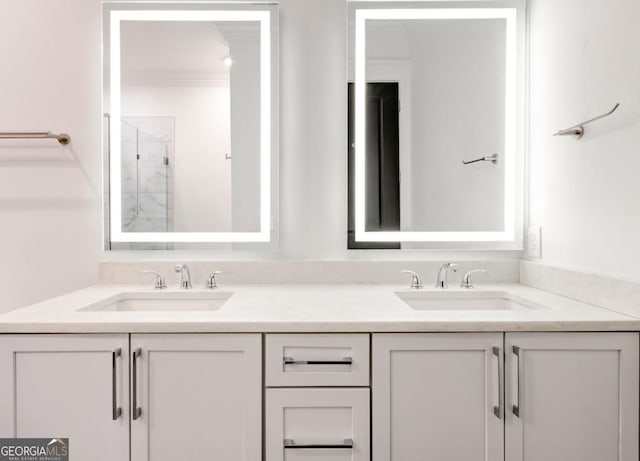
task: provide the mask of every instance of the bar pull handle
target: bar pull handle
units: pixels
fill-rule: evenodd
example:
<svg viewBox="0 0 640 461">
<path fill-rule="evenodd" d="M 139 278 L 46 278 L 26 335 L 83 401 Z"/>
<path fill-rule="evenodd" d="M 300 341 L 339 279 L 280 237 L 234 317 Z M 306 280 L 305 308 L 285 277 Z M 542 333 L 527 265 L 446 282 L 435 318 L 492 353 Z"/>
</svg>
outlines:
<svg viewBox="0 0 640 461">
<path fill-rule="evenodd" d="M 502 350 L 498 347 L 494 346 L 492 350 L 497 359 L 498 381 L 498 405 L 493 408 L 494 415 L 499 419 L 503 418 L 502 417 L 502 405 L 504 392 L 503 385 L 503 372 L 502 365 L 503 357 Z"/>
<path fill-rule="evenodd" d="M 516 381 L 516 403 L 512 407 L 512 411 L 515 416 L 519 418 L 520 416 L 520 357 L 520 353 L 521 349 L 517 346 L 513 345 L 512 350 L 513 354 L 515 355 L 517 360 L 516 371 L 517 380 Z"/>
<path fill-rule="evenodd" d="M 122 356 L 121 348 L 117 348 L 116 350 L 112 352 L 112 420 L 117 420 L 121 416 L 122 412 L 122 408 L 117 405 L 117 370 L 116 359 Z"/>
<path fill-rule="evenodd" d="M 295 360 L 290 357 L 283 357 L 283 365 L 352 365 L 353 361 L 352 357 L 346 357 L 340 360 Z"/>
<path fill-rule="evenodd" d="M 132 355 L 132 409 L 133 407 L 132 418 L 133 420 L 137 420 L 142 414 L 142 409 L 138 406 L 137 397 L 137 362 L 138 358 L 141 358 L 141 349 L 137 348 Z"/>
<path fill-rule="evenodd" d="M 296 443 L 293 439 L 284 439 L 284 443 L 283 447 L 286 449 L 353 449 L 354 443 L 352 439 L 344 439 L 342 443 L 330 444 L 317 444 L 313 443 L 301 444 Z"/>
</svg>

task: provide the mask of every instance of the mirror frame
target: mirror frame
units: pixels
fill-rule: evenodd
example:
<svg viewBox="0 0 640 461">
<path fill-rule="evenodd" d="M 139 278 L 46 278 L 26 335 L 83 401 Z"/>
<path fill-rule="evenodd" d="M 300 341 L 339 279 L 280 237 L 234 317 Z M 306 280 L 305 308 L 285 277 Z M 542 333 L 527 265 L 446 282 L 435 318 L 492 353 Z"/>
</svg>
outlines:
<svg viewBox="0 0 640 461">
<path fill-rule="evenodd" d="M 371 3 L 367 6 L 360 6 L 354 0 L 355 40 L 355 212 L 355 242 L 426 242 L 443 243 L 484 242 L 518 248 L 522 247 L 522 204 L 523 188 L 523 123 L 524 87 L 523 83 L 524 43 L 524 4 L 518 0 L 504 2 L 478 2 L 469 7 L 467 3 L 454 6 L 445 6 L 441 3 L 434 3 L 433 6 L 416 8 L 416 2 L 412 2 L 406 7 L 392 6 L 388 2 L 381 6 Z M 418 19 L 506 19 L 505 144 L 505 152 L 503 156 L 505 169 L 504 229 L 499 231 L 438 231 L 369 231 L 365 230 L 366 216 L 366 183 L 365 179 L 366 159 L 365 107 L 366 99 L 366 20 L 413 20 Z"/>
<path fill-rule="evenodd" d="M 272 47 L 271 30 L 272 12 L 266 9 L 208 10 L 141 10 L 111 9 L 108 17 L 110 52 L 109 56 L 110 70 L 109 76 L 110 90 L 110 112 L 112 120 L 121 120 L 121 61 L 120 26 L 123 21 L 208 21 L 226 22 L 241 21 L 256 21 L 260 23 L 260 192 L 260 230 L 256 232 L 123 232 L 121 211 L 122 207 L 121 170 L 121 132 L 119 123 L 112 123 L 109 132 L 110 159 L 109 166 L 109 222 L 109 241 L 120 243 L 210 243 L 271 242 L 272 174 L 272 131 L 273 127 L 272 112 Z"/>
</svg>

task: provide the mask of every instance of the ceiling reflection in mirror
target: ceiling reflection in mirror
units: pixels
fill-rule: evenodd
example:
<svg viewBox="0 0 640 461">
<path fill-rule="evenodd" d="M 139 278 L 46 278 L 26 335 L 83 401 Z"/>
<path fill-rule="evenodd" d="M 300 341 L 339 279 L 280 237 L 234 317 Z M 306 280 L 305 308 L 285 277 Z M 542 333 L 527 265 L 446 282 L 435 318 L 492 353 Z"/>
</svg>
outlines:
<svg viewBox="0 0 640 461">
<path fill-rule="evenodd" d="M 109 70 L 109 85 L 104 84 L 109 128 L 110 218 L 110 239 L 115 242 L 266 242 L 270 237 L 271 143 L 271 82 L 270 11 L 185 10 L 110 11 Z"/>
</svg>

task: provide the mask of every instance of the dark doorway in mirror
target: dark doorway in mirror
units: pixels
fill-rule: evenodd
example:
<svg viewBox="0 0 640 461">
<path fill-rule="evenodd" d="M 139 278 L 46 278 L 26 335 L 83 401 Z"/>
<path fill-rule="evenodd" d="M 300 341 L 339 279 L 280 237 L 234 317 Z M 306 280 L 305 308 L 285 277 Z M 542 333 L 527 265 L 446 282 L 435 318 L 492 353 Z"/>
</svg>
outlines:
<svg viewBox="0 0 640 461">
<path fill-rule="evenodd" d="M 399 91 L 397 82 L 373 82 L 367 84 L 366 121 L 366 218 L 365 227 L 366 231 L 400 231 L 400 179 L 399 156 Z M 401 249 L 400 242 L 356 242 L 355 237 L 355 92 L 353 83 L 348 83 L 348 249 Z"/>
</svg>

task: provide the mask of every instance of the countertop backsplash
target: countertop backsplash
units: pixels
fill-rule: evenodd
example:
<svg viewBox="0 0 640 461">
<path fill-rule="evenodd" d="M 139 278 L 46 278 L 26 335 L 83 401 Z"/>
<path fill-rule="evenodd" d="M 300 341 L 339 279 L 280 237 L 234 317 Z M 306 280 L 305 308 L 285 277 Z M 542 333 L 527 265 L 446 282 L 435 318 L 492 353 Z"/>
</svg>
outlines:
<svg viewBox="0 0 640 461">
<path fill-rule="evenodd" d="M 520 283 L 526 285 L 580 301 L 609 309 L 625 314 L 640 317 L 640 282 L 621 279 L 595 274 L 523 260 L 520 264 Z"/>
<path fill-rule="evenodd" d="M 420 275 L 425 286 L 435 285 L 439 266 L 447 261 L 320 261 L 283 260 L 279 261 L 192 261 L 104 262 L 99 264 L 99 284 L 153 284 L 153 276 L 143 273 L 144 269 L 159 271 L 165 278 L 168 285 L 177 285 L 180 276 L 174 272 L 174 265 L 179 264 L 188 264 L 194 285 L 204 284 L 209 273 L 213 271 L 224 271 L 217 278 L 219 285 L 232 284 L 315 284 L 323 283 L 334 284 L 387 284 L 410 283 L 410 277 L 400 271 L 404 269 L 415 271 Z M 449 280 L 450 285 L 458 284 L 466 272 L 473 269 L 485 269 L 487 274 L 475 274 L 474 281 L 478 286 L 488 283 L 519 283 L 519 260 L 479 260 L 477 261 L 451 261 L 459 265 L 457 273 L 450 273 Z"/>
</svg>

